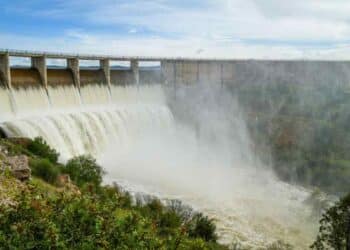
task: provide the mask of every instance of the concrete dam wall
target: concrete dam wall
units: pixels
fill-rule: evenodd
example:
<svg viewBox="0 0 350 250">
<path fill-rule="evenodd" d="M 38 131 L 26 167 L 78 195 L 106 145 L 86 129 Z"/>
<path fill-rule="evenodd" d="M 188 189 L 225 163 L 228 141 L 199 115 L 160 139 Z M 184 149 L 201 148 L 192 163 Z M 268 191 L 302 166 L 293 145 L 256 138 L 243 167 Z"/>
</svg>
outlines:
<svg viewBox="0 0 350 250">
<path fill-rule="evenodd" d="M 338 84 L 342 85 L 350 83 L 350 62 L 346 61 L 294 61 L 272 60 L 218 60 L 163 58 L 121 57 L 86 55 L 76 55 L 32 52 L 18 51 L 0 51 L 0 86 L 7 89 L 43 88 L 47 90 L 49 87 L 54 88 L 61 86 L 71 86 L 79 90 L 85 86 L 98 85 L 111 89 L 112 86 L 124 86 L 144 84 L 163 84 L 167 86 L 176 86 L 180 84 L 186 85 L 198 83 L 206 83 L 236 86 L 243 84 L 271 84 L 275 83 L 298 84 Z M 10 57 L 30 57 L 32 66 L 26 68 L 10 67 Z M 46 64 L 47 59 L 57 59 L 66 59 L 67 64 L 66 68 L 48 68 Z M 79 67 L 80 60 L 99 60 L 99 66 L 94 68 Z M 120 69 L 110 66 L 111 61 L 130 61 L 130 67 Z M 160 67 L 143 67 L 139 64 L 143 62 L 155 61 L 159 62 Z"/>
<path fill-rule="evenodd" d="M 298 84 L 350 84 L 350 62 L 344 61 L 274 61 L 252 60 L 238 60 L 234 61 L 166 61 L 162 63 L 162 70 L 164 81 L 168 83 L 191 84 L 198 82 L 206 82 L 216 84 L 236 85 L 245 84 L 271 84 L 275 83 Z"/>
</svg>

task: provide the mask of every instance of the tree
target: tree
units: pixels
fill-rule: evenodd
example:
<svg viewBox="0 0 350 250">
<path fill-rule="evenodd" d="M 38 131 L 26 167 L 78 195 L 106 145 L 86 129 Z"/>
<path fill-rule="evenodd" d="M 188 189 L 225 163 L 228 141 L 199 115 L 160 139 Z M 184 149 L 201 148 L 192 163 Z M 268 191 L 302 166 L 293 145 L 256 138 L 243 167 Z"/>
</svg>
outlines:
<svg viewBox="0 0 350 250">
<path fill-rule="evenodd" d="M 333 206 L 326 211 L 321 218 L 320 223 L 319 233 L 316 240 L 311 247 L 311 248 L 319 250 L 331 248 L 337 250 L 350 250 L 350 193 L 343 198 Z"/>
<path fill-rule="evenodd" d="M 68 161 L 63 171 L 68 174 L 70 175 L 70 177 L 74 183 L 80 187 L 88 183 L 93 184 L 96 186 L 94 187 L 99 187 L 102 181 L 102 176 L 103 178 L 104 171 L 101 166 L 99 166 L 94 158 L 88 155 L 86 156 L 82 156 L 76 157 Z"/>
<path fill-rule="evenodd" d="M 49 161 L 53 163 L 57 163 L 59 157 L 59 153 L 54 149 L 49 146 L 45 140 L 41 137 L 36 137 L 35 139 L 31 141 L 27 147 L 29 151 L 36 155 L 37 156 L 48 159 Z"/>
</svg>

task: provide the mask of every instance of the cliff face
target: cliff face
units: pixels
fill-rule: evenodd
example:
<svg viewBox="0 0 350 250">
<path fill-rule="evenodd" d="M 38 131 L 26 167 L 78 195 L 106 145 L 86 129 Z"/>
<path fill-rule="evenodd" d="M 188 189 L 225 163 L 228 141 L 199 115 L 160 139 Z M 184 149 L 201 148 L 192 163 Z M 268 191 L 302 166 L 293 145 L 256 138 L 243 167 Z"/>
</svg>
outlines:
<svg viewBox="0 0 350 250">
<path fill-rule="evenodd" d="M 26 181 L 30 179 L 31 174 L 31 170 L 29 166 L 29 163 L 28 156 L 23 154 L 17 154 L 20 152 L 13 152 L 9 151 L 9 146 L 13 144 L 8 140 L 3 139 L 1 142 L 0 147 L 0 172 L 4 173 L 9 172 L 12 176 L 21 181 Z"/>
</svg>

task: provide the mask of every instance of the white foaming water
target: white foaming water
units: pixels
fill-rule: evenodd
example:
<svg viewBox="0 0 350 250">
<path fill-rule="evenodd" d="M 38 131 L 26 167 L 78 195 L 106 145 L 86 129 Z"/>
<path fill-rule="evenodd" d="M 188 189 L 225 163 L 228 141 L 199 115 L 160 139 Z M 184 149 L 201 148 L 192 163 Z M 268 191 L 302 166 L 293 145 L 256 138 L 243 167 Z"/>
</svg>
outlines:
<svg viewBox="0 0 350 250">
<path fill-rule="evenodd" d="M 133 85 L 123 86 L 117 86 L 113 85 L 111 86 L 112 102 L 115 104 L 123 105 L 133 103 L 156 104 L 162 104 L 162 105 L 166 103 L 166 98 L 163 92 L 162 86 L 154 84 L 155 85 L 143 85 L 138 87 Z"/>
<path fill-rule="evenodd" d="M 249 160 L 242 160 L 241 153 L 252 154 L 240 138 L 232 144 L 220 144 L 198 138 L 193 130 L 176 123 L 170 110 L 166 105 L 166 98 L 160 86 L 121 87 L 111 86 L 111 101 L 109 95 L 108 88 L 95 85 L 82 88 L 82 106 L 73 109 L 63 110 L 68 89 L 49 89 L 52 107 L 44 91 L 29 89 L 27 94 L 20 91 L 15 92 L 15 103 L 24 114 L 1 123 L 1 127 L 9 136 L 42 137 L 61 153 L 62 161 L 77 155 L 89 153 L 97 157 L 99 161 L 107 170 L 106 182 L 116 181 L 134 192 L 146 192 L 164 198 L 177 198 L 216 219 L 221 242 L 228 243 L 236 239 L 254 248 L 263 246 L 279 239 L 292 243 L 299 249 L 307 248 L 313 233 L 313 224 L 306 221 L 310 210 L 302 203 L 308 195 L 307 191 L 278 181 L 270 171 L 257 167 Z M 33 114 L 31 109 L 39 108 L 50 109 L 41 115 Z M 241 136 L 247 132 L 241 126 L 233 127 Z M 74 106 L 77 101 L 71 93 L 67 103 Z"/>
<path fill-rule="evenodd" d="M 66 85 L 60 85 L 53 87 L 49 86 L 48 88 L 48 92 L 50 97 L 52 107 L 56 109 L 62 109 L 66 108 L 79 107 L 81 104 L 80 97 L 78 91 L 75 87 L 76 86 Z"/>
<path fill-rule="evenodd" d="M 61 154 L 62 160 L 66 160 L 74 156 L 85 154 L 91 154 L 96 156 L 103 152 L 107 145 L 111 143 L 116 144 L 120 143 L 124 146 L 128 145 L 131 141 L 136 139 L 136 136 L 153 128 L 157 130 L 170 125 L 171 114 L 166 107 L 156 106 L 143 106 L 135 105 L 127 108 L 123 107 L 108 107 L 97 109 L 89 109 L 71 113 L 54 113 L 44 116 L 35 116 L 27 118 L 4 122 L 0 125 L 7 135 L 11 137 L 23 137 L 34 138 L 40 136 L 47 141 L 49 145 L 57 149 Z"/>
<path fill-rule="evenodd" d="M 16 113 L 20 114 L 24 114 L 34 112 L 38 112 L 47 111 L 50 107 L 50 103 L 46 92 L 44 88 L 38 87 L 30 87 L 26 88 L 14 89 L 12 91 L 16 108 Z"/>
<path fill-rule="evenodd" d="M 1 116 L 5 116 L 7 117 L 12 114 L 12 110 L 11 103 L 10 95 L 8 90 L 0 87 L 0 112 Z"/>
<path fill-rule="evenodd" d="M 94 85 L 90 85 L 82 86 L 80 90 L 82 102 L 85 105 L 106 105 L 110 103 L 110 97 L 108 87 L 104 85 L 100 85 L 96 84 Z"/>
<path fill-rule="evenodd" d="M 136 86 L 124 86 L 126 87 L 120 86 L 113 86 L 112 84 L 111 88 L 112 100 L 113 103 L 123 105 L 137 102 L 138 91 Z"/>
<path fill-rule="evenodd" d="M 215 219 L 220 237 L 220 242 L 229 244 L 236 240 L 248 247 L 256 248 L 266 246 L 280 240 L 290 243 L 298 249 L 307 249 L 313 239 L 315 230 L 315 222 L 310 220 L 311 210 L 303 202 L 310 195 L 307 190 L 278 181 L 271 171 L 250 165 L 251 164 L 240 160 L 238 156 L 230 157 L 219 147 L 214 146 L 209 150 L 208 146 L 196 138 L 194 132 L 173 123 L 173 131 L 153 130 L 139 137 L 132 147 L 122 147 L 114 146 L 109 152 L 98 158 L 107 171 L 106 183 L 111 183 L 115 181 L 135 193 L 141 192 L 157 196 L 163 199 L 178 199 Z"/>
</svg>

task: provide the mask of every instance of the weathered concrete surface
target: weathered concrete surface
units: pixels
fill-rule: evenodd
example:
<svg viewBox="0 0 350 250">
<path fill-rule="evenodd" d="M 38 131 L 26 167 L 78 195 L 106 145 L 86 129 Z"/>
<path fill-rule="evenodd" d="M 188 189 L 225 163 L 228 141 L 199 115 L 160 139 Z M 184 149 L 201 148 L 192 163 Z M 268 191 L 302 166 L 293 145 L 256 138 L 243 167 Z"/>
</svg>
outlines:
<svg viewBox="0 0 350 250">
<path fill-rule="evenodd" d="M 36 87 L 40 87 L 41 85 L 41 78 L 39 73 L 36 69 L 26 68 L 11 68 L 11 87 L 16 89 L 21 88 Z"/>
<path fill-rule="evenodd" d="M 237 85 L 253 83 L 275 83 L 298 84 L 350 84 L 350 62 L 322 61 L 257 61 L 241 60 L 243 61 L 218 62 L 214 61 L 180 62 L 166 61 L 162 62 L 162 74 L 164 78 L 164 82 L 170 84 L 184 84 L 195 81 L 197 75 L 198 82 L 208 82 L 212 84 L 216 84 Z M 196 65 L 198 65 L 198 71 L 196 72 Z"/>
<path fill-rule="evenodd" d="M 139 75 L 139 80 L 140 84 L 158 84 L 162 83 L 161 71 L 159 70 L 141 70 L 140 68 Z"/>
<path fill-rule="evenodd" d="M 111 85 L 128 85 L 133 84 L 133 74 L 131 70 L 112 70 L 110 71 L 111 77 Z"/>
<path fill-rule="evenodd" d="M 135 57 L 124 57 L 89 55 L 79 55 L 52 53 L 0 50 L 0 80 L 5 87 L 25 87 L 29 85 L 38 85 L 41 81 L 45 87 L 48 85 L 73 84 L 80 89 L 80 85 L 93 84 L 122 85 L 161 82 L 165 84 L 172 84 L 175 89 L 178 84 L 192 84 L 204 82 L 215 84 L 236 85 L 253 83 L 266 83 L 283 82 L 291 84 L 350 84 L 350 61 L 327 61 L 259 60 L 234 60 L 175 58 Z M 10 69 L 9 56 L 23 56 L 32 58 L 32 66 L 36 69 Z M 46 68 L 46 58 L 63 58 L 67 60 L 67 67 L 71 72 L 71 77 L 65 70 L 57 71 Z M 157 61 L 161 61 L 161 71 L 144 71 L 139 68 L 139 61 Z M 92 60 L 100 60 L 100 70 L 79 69 L 79 59 Z M 131 62 L 131 70 L 110 70 L 110 60 L 116 60 L 120 61 L 127 60 Z"/>
<path fill-rule="evenodd" d="M 47 87 L 47 73 L 46 60 L 45 56 L 39 56 L 37 57 L 31 57 L 31 64 L 32 68 L 36 69 L 39 73 L 41 79 L 41 83 L 46 89 Z"/>
<path fill-rule="evenodd" d="M 72 71 L 67 69 L 47 69 L 47 72 L 48 86 L 54 86 L 52 87 L 66 85 L 70 85 L 74 86 L 74 77 Z"/>
<path fill-rule="evenodd" d="M 7 53 L 5 54 L 0 54 L 0 85 L 2 85 L 4 87 L 11 87 L 11 76 L 10 69 L 9 54 Z"/>
<path fill-rule="evenodd" d="M 73 81 L 76 87 L 80 88 L 80 74 L 79 63 L 79 59 L 77 58 L 68 58 L 67 61 L 67 68 L 72 72 L 73 76 Z"/>
<path fill-rule="evenodd" d="M 104 60 L 100 60 L 100 67 L 102 70 L 104 74 L 106 84 L 107 84 L 109 87 L 111 83 L 110 70 L 110 61 L 107 59 L 102 59 Z"/>
<path fill-rule="evenodd" d="M 105 75 L 103 71 L 104 70 L 98 69 L 100 70 L 82 69 L 80 69 L 80 85 L 81 87 L 87 85 L 96 84 L 100 84 L 106 85 Z"/>
<path fill-rule="evenodd" d="M 133 82 L 137 85 L 139 85 L 139 62 L 136 60 L 131 60 L 130 66 L 131 64 L 131 70 L 133 74 Z"/>
</svg>

